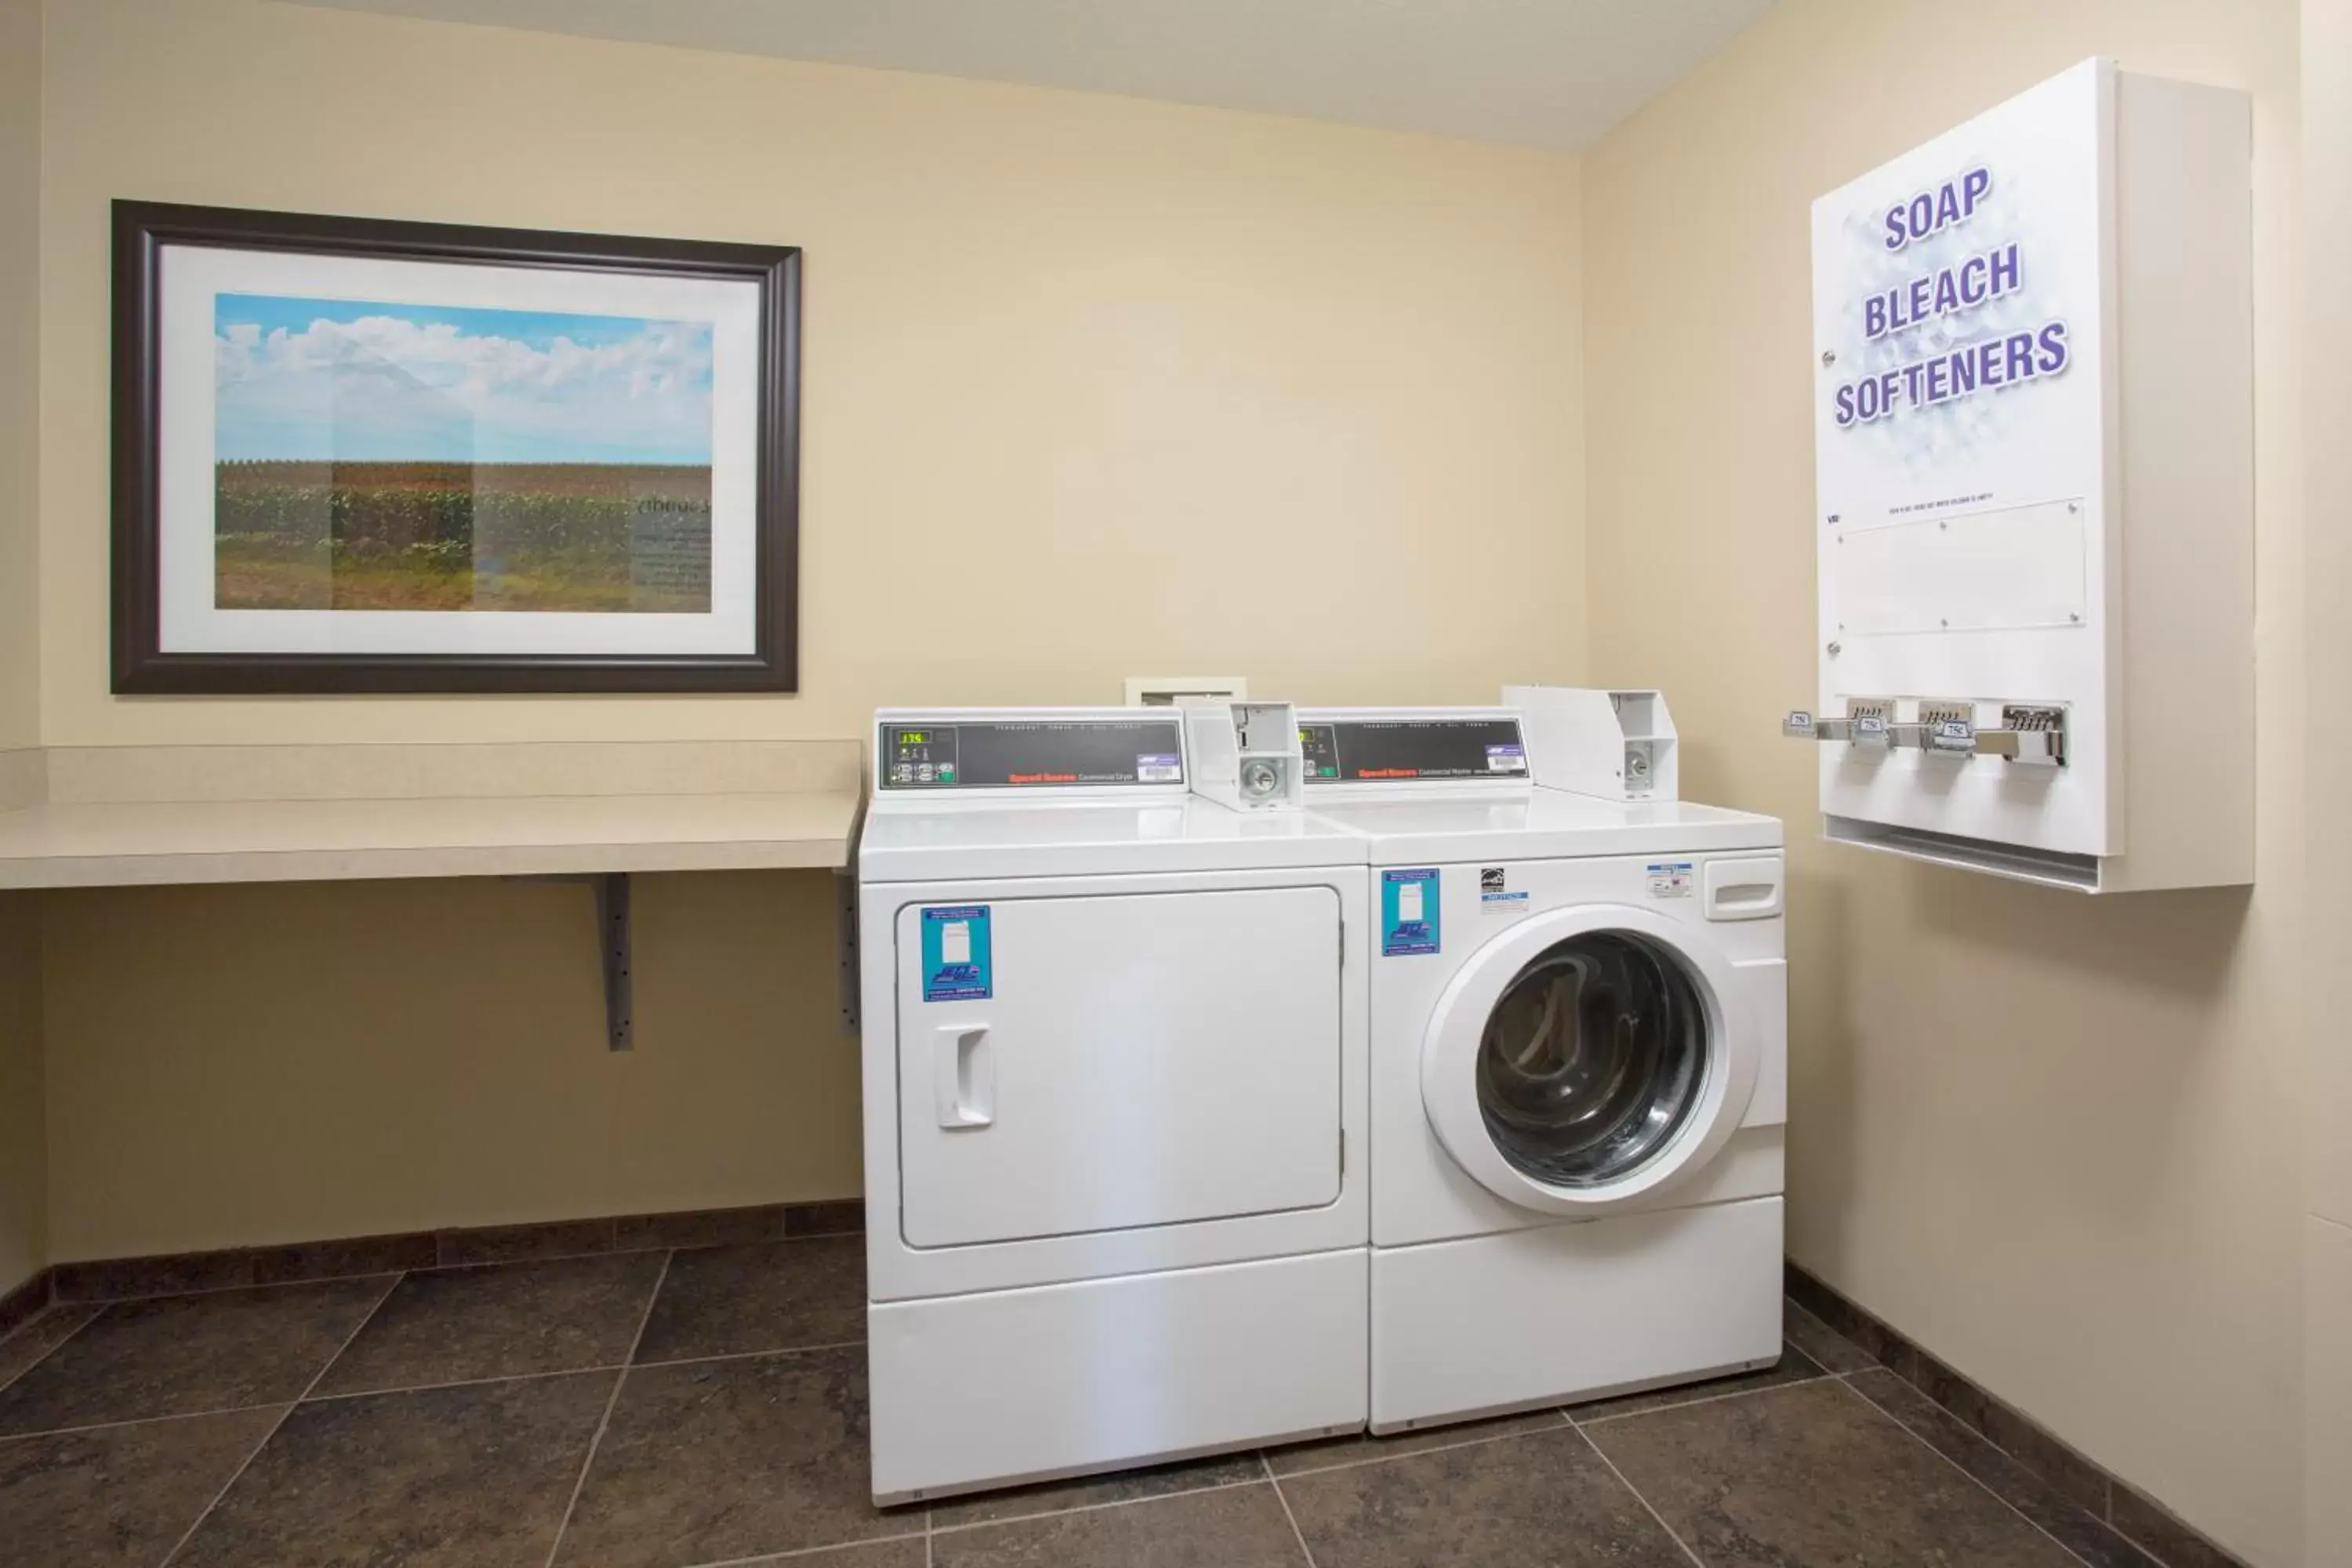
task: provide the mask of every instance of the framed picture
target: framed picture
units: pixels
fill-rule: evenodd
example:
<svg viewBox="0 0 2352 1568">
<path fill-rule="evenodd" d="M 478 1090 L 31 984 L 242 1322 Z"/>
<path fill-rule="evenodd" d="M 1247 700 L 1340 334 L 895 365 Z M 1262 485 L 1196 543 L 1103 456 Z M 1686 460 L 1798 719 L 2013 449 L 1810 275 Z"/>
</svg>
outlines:
<svg viewBox="0 0 2352 1568">
<path fill-rule="evenodd" d="M 114 206 L 113 689 L 119 693 L 791 691 L 795 689 L 799 249 L 118 202 Z"/>
</svg>

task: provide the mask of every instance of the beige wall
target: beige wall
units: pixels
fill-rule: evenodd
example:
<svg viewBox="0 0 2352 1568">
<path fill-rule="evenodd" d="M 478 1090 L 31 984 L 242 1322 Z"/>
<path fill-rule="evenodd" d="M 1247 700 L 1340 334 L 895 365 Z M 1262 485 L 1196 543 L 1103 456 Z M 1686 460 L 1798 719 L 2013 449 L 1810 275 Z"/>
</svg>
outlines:
<svg viewBox="0 0 2352 1568">
<path fill-rule="evenodd" d="M 38 739 L 38 580 L 37 574 L 38 353 L 37 280 L 39 263 L 42 0 L 0 0 L 0 750 L 35 744 Z"/>
<path fill-rule="evenodd" d="M 2258 1564 L 2299 1561 L 2301 1179 L 2297 1146 L 2301 862 L 2300 365 L 2296 357 L 2297 26 L 2295 5 L 2000 0 L 1968 9 L 1854 0 L 1790 0 L 1597 147 L 1585 166 L 1592 666 L 1597 679 L 1665 687 L 1685 740 L 1685 795 L 1781 814 L 1792 825 L 1790 1250 L 1799 1260 Z M 1820 846 L 1812 756 L 1775 738 L 1779 713 L 1811 702 L 1814 684 L 1809 214 L 1811 198 L 2090 53 L 2116 54 L 2126 68 L 2248 88 L 2255 98 L 2260 647 L 2259 888 L 2098 901 Z"/>
<path fill-rule="evenodd" d="M 2352 447 L 2343 437 L 2352 430 L 2352 297 L 2343 284 L 2352 274 L 2352 0 L 2304 0 L 2302 7 L 2307 242 L 2307 425 L 2319 437 L 2308 445 L 2308 668 L 2310 843 L 2310 921 L 2305 941 L 2309 993 L 2306 1194 L 2306 1552 L 2312 1565 L 2352 1563 L 2352 911 L 2339 892 L 2352 878 L 2352 736 L 2346 724 L 2344 689 L 2352 669 Z"/>
<path fill-rule="evenodd" d="M 37 423 L 37 295 L 41 19 L 39 0 L 0 0 L 0 751 L 37 742 L 37 584 L 36 573 Z M 37 914 L 31 898 L 0 896 L 0 1294 L 20 1283 L 46 1262 L 46 1185 Z"/>
<path fill-rule="evenodd" d="M 5 1293 L 41 1268 L 49 1260 L 41 1012 L 42 992 L 37 903 L 32 894 L 0 893 L 0 1293 Z"/>
<path fill-rule="evenodd" d="M 667 875 L 635 879 L 635 1050 L 605 1049 L 593 894 L 586 886 L 473 880 L 86 891 L 45 894 L 51 1232 L 58 1258 L 109 1258 L 297 1238 L 856 1195 L 860 1189 L 857 1046 L 836 1015 L 832 876 L 823 873 Z"/>
<path fill-rule="evenodd" d="M 1507 673 L 1575 674 L 1583 646 L 1575 163 L 1550 154 L 1139 101 L 224 0 L 51 0 L 44 211 L 43 727 L 48 743 L 852 734 L 879 702 L 1117 700 L 1124 674 L 1245 666 L 1265 690 L 1320 699 L 1483 697 Z M 803 696 L 797 700 L 120 701 L 107 698 L 107 201 L 125 197 L 804 245 Z M 1311 592 L 1258 593 L 1235 560 Z"/>
<path fill-rule="evenodd" d="M 1584 604 L 1577 163 L 1548 154 L 1167 105 L 217 0 L 51 0 L 43 244 L 43 731 L 48 743 L 856 735 L 878 702 L 1116 701 L 1124 674 L 1234 670 L 1299 700 L 1487 700 L 1503 679 L 1581 675 Z M 795 700 L 119 701 L 106 696 L 107 202 L 113 196 L 799 244 L 806 247 L 803 696 Z M 69 1259 L 423 1226 L 833 1196 L 857 1189 L 856 1064 L 835 1016 L 828 879 L 810 876 L 640 879 L 637 1052 L 605 1055 L 586 891 L 484 884 L 72 894 L 46 916 L 54 1255 Z"/>
</svg>

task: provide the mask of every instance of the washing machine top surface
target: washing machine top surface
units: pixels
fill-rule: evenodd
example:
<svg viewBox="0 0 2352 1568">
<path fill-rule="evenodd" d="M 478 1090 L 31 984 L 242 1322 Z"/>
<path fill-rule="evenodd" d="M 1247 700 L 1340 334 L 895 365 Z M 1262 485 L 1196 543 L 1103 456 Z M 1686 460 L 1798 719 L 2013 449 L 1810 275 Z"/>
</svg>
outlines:
<svg viewBox="0 0 2352 1568">
<path fill-rule="evenodd" d="M 1779 847 L 1784 842 L 1781 823 L 1770 817 L 1689 803 L 1617 801 L 1538 787 L 1529 778 L 1522 718 L 1515 709 L 1496 708 L 1301 709 L 1299 718 L 1307 760 L 1307 805 L 1310 815 L 1367 838 L 1370 860 L 1379 864 L 1485 858 L 1526 859 Z"/>
<path fill-rule="evenodd" d="M 1365 838 L 1373 863 L 1547 858 L 1773 848 L 1783 845 L 1783 826 L 1775 818 L 1691 803 L 1626 803 L 1535 788 L 1504 798 L 1357 798 L 1323 806 L 1309 795 L 1309 814 Z"/>
<path fill-rule="evenodd" d="M 870 803 L 857 856 L 861 882 L 939 881 L 1023 877 L 1364 865 L 1363 837 L 1297 809 L 1241 811 L 1192 794 L 1184 726 L 1171 708 L 884 709 L 876 717 Z"/>
</svg>

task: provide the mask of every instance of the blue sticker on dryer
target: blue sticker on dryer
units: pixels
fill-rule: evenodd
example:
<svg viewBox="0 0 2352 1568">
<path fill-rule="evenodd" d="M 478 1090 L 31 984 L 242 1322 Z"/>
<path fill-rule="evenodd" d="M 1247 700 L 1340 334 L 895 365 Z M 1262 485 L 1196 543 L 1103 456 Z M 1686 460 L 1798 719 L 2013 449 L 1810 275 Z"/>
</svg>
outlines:
<svg viewBox="0 0 2352 1568">
<path fill-rule="evenodd" d="M 1435 868 L 1382 870 L 1381 900 L 1382 955 L 1433 954 L 1440 952 L 1440 872 Z"/>
<path fill-rule="evenodd" d="M 992 995 L 990 906 L 929 907 L 922 910 L 920 941 L 924 1001 L 930 1002 L 990 999 Z"/>
</svg>

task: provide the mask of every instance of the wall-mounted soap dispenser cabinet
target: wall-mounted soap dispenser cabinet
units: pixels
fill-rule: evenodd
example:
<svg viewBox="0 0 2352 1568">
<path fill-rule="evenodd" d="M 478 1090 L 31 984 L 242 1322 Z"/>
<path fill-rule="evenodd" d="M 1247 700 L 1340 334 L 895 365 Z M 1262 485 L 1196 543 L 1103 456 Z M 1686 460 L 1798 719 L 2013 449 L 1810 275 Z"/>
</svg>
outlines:
<svg viewBox="0 0 2352 1568">
<path fill-rule="evenodd" d="M 2244 93 L 2121 72 L 2095 58 L 1824 196 L 1813 207 L 1818 693 L 1783 729 L 1818 749 L 1820 804 L 1830 840 L 2092 892 L 2250 882 L 2253 856 L 2252 391 L 2250 101 Z"/>
</svg>

